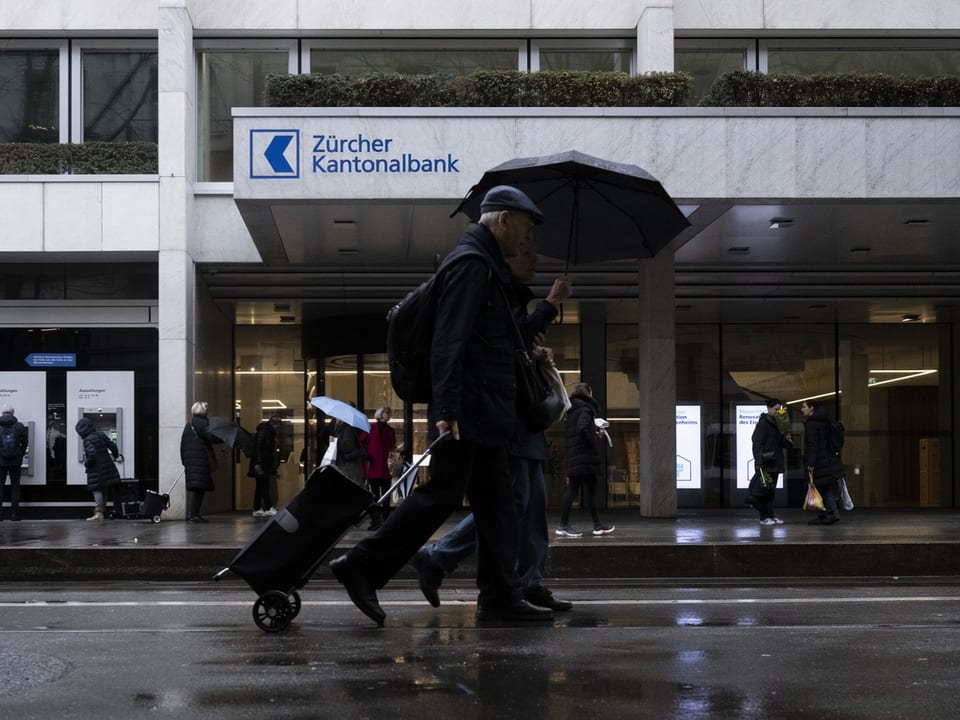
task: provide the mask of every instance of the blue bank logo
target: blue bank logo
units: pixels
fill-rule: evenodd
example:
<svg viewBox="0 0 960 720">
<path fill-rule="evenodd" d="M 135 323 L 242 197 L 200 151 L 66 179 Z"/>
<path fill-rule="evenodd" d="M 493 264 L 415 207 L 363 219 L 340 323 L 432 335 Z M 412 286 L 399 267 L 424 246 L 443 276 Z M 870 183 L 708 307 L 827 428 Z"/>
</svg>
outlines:
<svg viewBox="0 0 960 720">
<path fill-rule="evenodd" d="M 250 179 L 271 179 L 290 178 L 295 179 L 300 177 L 300 130 L 271 130 L 255 129 L 250 131 Z"/>
</svg>

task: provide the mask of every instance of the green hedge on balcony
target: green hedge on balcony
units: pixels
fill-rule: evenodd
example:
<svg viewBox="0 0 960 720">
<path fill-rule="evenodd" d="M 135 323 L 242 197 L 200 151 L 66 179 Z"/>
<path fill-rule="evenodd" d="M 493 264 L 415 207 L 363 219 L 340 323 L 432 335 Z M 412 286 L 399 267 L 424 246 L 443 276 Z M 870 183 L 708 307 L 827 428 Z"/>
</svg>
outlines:
<svg viewBox="0 0 960 720">
<path fill-rule="evenodd" d="M 700 105 L 705 106 L 761 107 L 960 107 L 960 78 L 952 76 L 926 77 L 894 76 L 883 74 L 857 74 L 851 73 L 806 75 L 786 74 L 768 74 L 744 71 L 731 71 L 720 76 Z"/>
<path fill-rule="evenodd" d="M 55 175 L 64 174 L 84 175 L 95 174 L 156 174 L 158 170 L 158 151 L 156 143 L 140 142 L 116 143 L 100 142 L 77 144 L 37 143 L 0 143 L 0 175 L 45 174 Z"/>
<path fill-rule="evenodd" d="M 480 71 L 467 76 L 407 75 L 388 73 L 348 76 L 333 74 L 290 75 L 274 74 L 269 76 L 265 88 L 265 104 L 270 107 L 593 107 L 682 106 L 688 103 L 693 90 L 693 77 L 686 73 L 650 73 L 636 76 L 615 72 L 558 72 Z"/>
</svg>

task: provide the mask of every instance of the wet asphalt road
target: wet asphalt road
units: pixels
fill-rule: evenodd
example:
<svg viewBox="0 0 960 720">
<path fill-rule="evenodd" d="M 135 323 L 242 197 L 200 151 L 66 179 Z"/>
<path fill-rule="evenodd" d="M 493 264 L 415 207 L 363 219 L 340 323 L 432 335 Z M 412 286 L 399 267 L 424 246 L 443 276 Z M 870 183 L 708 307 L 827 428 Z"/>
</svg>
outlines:
<svg viewBox="0 0 960 720">
<path fill-rule="evenodd" d="M 419 720 L 641 718 L 908 718 L 956 718 L 960 660 L 960 579 L 930 584 L 890 581 L 858 585 L 772 583 L 760 586 L 609 584 L 567 584 L 556 591 L 578 604 L 547 626 L 476 627 L 473 590 L 463 583 L 443 592 L 441 609 L 430 609 L 411 583 L 396 583 L 380 595 L 388 615 L 386 627 L 378 630 L 351 605 L 337 585 L 319 581 L 304 588 L 302 611 L 285 632 L 266 635 L 252 623 L 253 594 L 243 583 L 0 586 L 0 709 L 4 718 L 336 718 L 415 718 Z"/>
</svg>

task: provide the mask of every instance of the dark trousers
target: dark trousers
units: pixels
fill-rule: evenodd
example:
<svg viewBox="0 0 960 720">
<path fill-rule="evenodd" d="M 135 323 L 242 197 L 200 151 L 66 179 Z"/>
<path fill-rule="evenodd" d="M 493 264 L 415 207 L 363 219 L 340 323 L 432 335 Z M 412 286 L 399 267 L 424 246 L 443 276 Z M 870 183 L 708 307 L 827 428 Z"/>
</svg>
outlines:
<svg viewBox="0 0 960 720">
<path fill-rule="evenodd" d="M 595 527 L 600 524 L 598 512 L 596 506 L 596 499 L 597 479 L 595 475 L 575 475 L 569 477 L 566 491 L 562 501 L 560 522 L 562 526 L 569 524 L 569 516 L 573 502 L 583 486 L 583 501 L 586 508 L 590 513 Z"/>
<path fill-rule="evenodd" d="M 200 516 L 200 510 L 204 497 L 205 491 L 201 490 L 190 491 L 190 496 L 188 512 L 188 517 L 195 517 Z"/>
<path fill-rule="evenodd" d="M 21 494 L 20 486 L 21 474 L 21 468 L 18 464 L 14 466 L 0 466 L 0 506 L 2 506 L 3 495 L 5 494 L 5 489 L 7 477 L 9 476 L 11 488 L 10 497 L 11 510 L 14 515 L 18 514 Z"/>
<path fill-rule="evenodd" d="M 265 473 L 255 478 L 255 485 L 253 501 L 253 506 L 254 510 L 268 510 L 275 505 L 271 493 L 272 482 L 274 481 L 275 475 Z"/>
<path fill-rule="evenodd" d="M 487 446 L 463 440 L 448 440 L 437 445 L 430 460 L 430 481 L 417 487 L 394 511 L 374 535 L 363 540 L 348 553 L 349 560 L 365 573 L 375 588 L 383 587 L 429 539 L 460 504 L 465 491 L 476 519 L 478 548 L 477 565 L 478 603 L 493 605 L 512 602 L 520 598 L 519 581 L 516 571 L 517 531 L 506 448 Z"/>
<path fill-rule="evenodd" d="M 392 480 L 391 478 L 368 478 L 368 482 L 372 493 L 377 498 L 381 497 L 390 487 Z M 387 519 L 390 513 L 390 499 L 388 496 L 383 502 L 377 505 L 371 514 L 371 520 L 372 524 L 377 524 Z"/>
</svg>

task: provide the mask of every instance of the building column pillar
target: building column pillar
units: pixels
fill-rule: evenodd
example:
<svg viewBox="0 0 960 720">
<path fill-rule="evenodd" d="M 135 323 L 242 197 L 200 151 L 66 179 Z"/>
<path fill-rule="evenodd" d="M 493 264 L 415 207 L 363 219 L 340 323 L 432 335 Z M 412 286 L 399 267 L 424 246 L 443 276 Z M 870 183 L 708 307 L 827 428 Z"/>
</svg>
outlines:
<svg viewBox="0 0 960 720">
<path fill-rule="evenodd" d="M 638 74 L 653 72 L 672 72 L 674 68 L 674 13 L 672 0 L 652 0 L 642 8 L 637 27 L 637 65 L 636 70 Z"/>
<path fill-rule="evenodd" d="M 194 91 L 193 28 L 189 13 L 183 2 L 173 1 L 159 8 L 158 56 L 159 166 L 159 200 L 160 204 L 158 269 L 159 275 L 159 492 L 170 493 L 170 515 L 185 516 L 185 490 L 179 454 L 180 437 L 194 396 L 195 310 L 196 283 L 191 237 L 195 165 L 194 142 L 196 122 Z"/>
<path fill-rule="evenodd" d="M 676 401 L 674 255 L 668 246 L 654 258 L 640 260 L 639 265 L 639 372 L 638 376 L 640 429 L 639 466 L 641 515 L 649 517 L 675 517 L 677 508 L 676 469 Z"/>
</svg>

